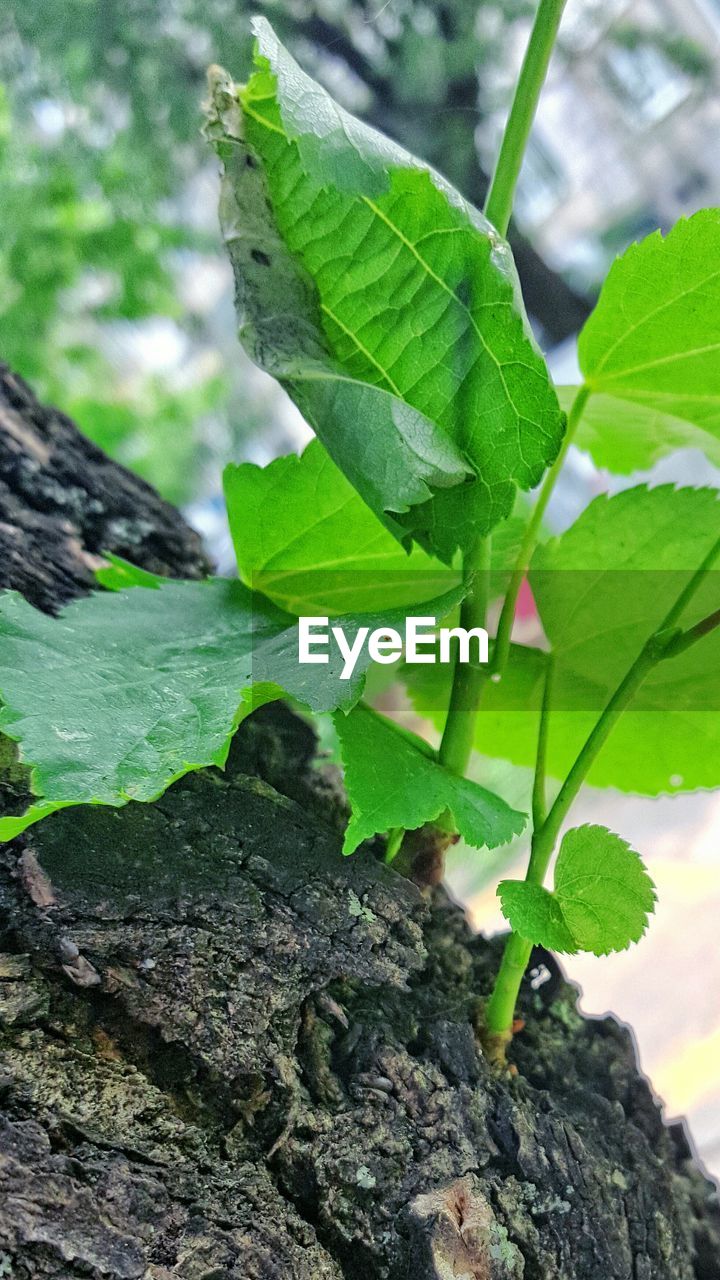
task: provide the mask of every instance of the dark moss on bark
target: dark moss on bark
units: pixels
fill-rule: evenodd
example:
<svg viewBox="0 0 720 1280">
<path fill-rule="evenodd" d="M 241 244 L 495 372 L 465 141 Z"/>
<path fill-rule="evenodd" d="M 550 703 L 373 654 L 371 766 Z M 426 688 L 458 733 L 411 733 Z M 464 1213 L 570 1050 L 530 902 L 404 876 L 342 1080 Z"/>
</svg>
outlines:
<svg viewBox="0 0 720 1280">
<path fill-rule="evenodd" d="M 587 1021 L 576 1010 L 576 994 L 545 955 L 545 983 L 522 990 L 527 1028 L 512 1045 L 516 1076 L 495 1074 L 481 1054 L 474 1031 L 478 997 L 490 990 L 498 946 L 470 936 L 461 913 L 438 891 L 431 902 L 364 849 L 350 860 L 339 855 L 344 806 L 332 776 L 316 769 L 313 733 L 283 707 L 268 707 L 240 727 L 225 774 L 210 770 L 182 780 L 154 805 L 60 813 L 0 852 L 0 1273 L 22 1279 L 88 1277 L 202 1280 L 697 1280 L 720 1279 L 720 1218 L 710 1185 L 695 1166 L 682 1129 L 668 1129 L 636 1064 L 630 1034 L 613 1020 Z M 181 573 L 199 564 L 178 533 L 182 549 L 164 568 Z M 18 588 L 42 569 L 28 561 Z"/>
</svg>

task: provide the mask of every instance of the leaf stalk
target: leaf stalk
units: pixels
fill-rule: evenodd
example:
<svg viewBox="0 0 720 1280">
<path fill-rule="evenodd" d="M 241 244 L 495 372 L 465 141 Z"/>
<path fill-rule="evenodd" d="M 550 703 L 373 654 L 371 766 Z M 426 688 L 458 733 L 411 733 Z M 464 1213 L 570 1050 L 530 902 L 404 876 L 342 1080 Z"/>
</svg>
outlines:
<svg viewBox="0 0 720 1280">
<path fill-rule="evenodd" d="M 533 832 L 538 831 L 546 820 L 546 772 L 547 750 L 554 675 L 554 655 L 550 653 L 547 659 L 539 728 L 532 798 L 532 816 Z"/>
<path fill-rule="evenodd" d="M 678 656 L 720 626 L 720 609 L 684 631 L 677 626 L 680 617 L 720 555 L 720 539 L 718 539 L 699 568 L 692 576 L 665 618 L 647 642 L 606 705 L 575 760 L 546 818 L 534 827 L 526 881 L 539 885 L 543 884 L 561 828 L 594 762 L 613 729 L 652 669 L 660 663 Z M 505 1050 L 511 1038 L 515 1006 L 523 976 L 531 955 L 532 944 L 512 932 L 507 941 L 494 989 L 484 1011 L 484 1031 L 488 1053 L 497 1062 L 504 1061 Z M 536 796 L 545 783 L 538 780 L 538 772 L 544 777 L 548 721 L 551 699 L 546 682 L 540 725 L 533 809 L 535 816 Z"/>
<path fill-rule="evenodd" d="M 455 662 L 449 710 L 439 749 L 439 762 L 458 775 L 464 775 L 473 750 L 476 717 L 487 670 L 474 664 Z M 489 590 L 491 543 L 490 538 L 483 538 L 478 541 L 471 555 L 465 558 L 464 571 L 468 592 L 461 606 L 460 625 L 468 630 L 486 625 Z"/>
<path fill-rule="evenodd" d="M 485 215 L 502 236 L 506 235 L 512 212 L 515 191 L 542 88 L 545 80 L 566 0 L 540 0 L 534 23 L 520 73 L 485 205 Z"/>
<path fill-rule="evenodd" d="M 499 632 L 491 668 L 479 668 L 456 662 L 448 714 L 439 750 L 439 761 L 453 772 L 464 776 L 473 750 L 476 719 L 484 685 L 489 675 L 498 671 L 498 657 L 506 662 L 518 594 L 532 553 L 545 509 L 569 446 L 572 421 L 577 425 L 590 391 L 582 386 L 573 406 L 564 442 L 553 469 L 549 472 L 527 529 L 501 616 Z M 516 186 L 566 0 L 540 0 L 516 88 L 487 197 L 484 212 L 490 223 L 505 237 L 509 225 Z M 487 537 L 480 540 L 464 560 L 463 571 L 471 587 L 461 607 L 461 626 L 468 628 L 485 625 L 488 599 L 491 540 Z M 396 831 L 389 834 L 386 861 L 393 861 L 400 849 L 403 837 Z"/>
<path fill-rule="evenodd" d="M 502 675 L 508 660 L 518 598 L 523 581 L 529 569 L 533 553 L 537 544 L 543 519 L 591 393 L 590 388 L 583 384 L 578 390 L 570 410 L 562 445 L 555 462 L 546 475 L 526 528 L 504 600 L 498 624 L 492 662 L 489 674 Z"/>
<path fill-rule="evenodd" d="M 536 542 L 543 515 L 590 393 L 589 387 L 581 386 L 572 407 L 563 443 L 553 468 L 549 471 L 527 527 L 503 606 L 491 666 L 486 670 L 456 664 L 447 720 L 440 749 L 440 761 L 456 772 L 465 773 L 472 750 L 476 715 L 485 680 L 505 665 L 518 595 Z M 489 221 L 504 235 L 508 227 L 517 180 L 566 0 L 540 0 L 486 202 L 485 211 Z M 464 565 L 465 574 L 471 576 L 471 590 L 462 605 L 462 626 L 485 626 L 491 547 L 490 538 L 480 541 Z"/>
</svg>

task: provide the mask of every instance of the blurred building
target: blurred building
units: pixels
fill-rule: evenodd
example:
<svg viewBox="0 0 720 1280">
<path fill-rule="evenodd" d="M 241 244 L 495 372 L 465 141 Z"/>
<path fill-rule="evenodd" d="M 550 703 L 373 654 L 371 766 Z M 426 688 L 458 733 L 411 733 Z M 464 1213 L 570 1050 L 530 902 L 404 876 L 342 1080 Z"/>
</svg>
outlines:
<svg viewBox="0 0 720 1280">
<path fill-rule="evenodd" d="M 667 228 L 682 214 L 720 201 L 720 85 L 717 68 L 720 51 L 720 0 L 569 0 L 547 86 L 543 93 L 518 192 L 517 218 L 541 254 L 579 286 L 593 289 L 601 281 L 612 258 L 632 240 L 658 227 Z M 507 100 L 527 40 L 527 29 L 519 32 L 507 62 L 489 89 L 494 108 L 480 138 L 481 151 L 490 160 L 505 117 Z"/>
</svg>

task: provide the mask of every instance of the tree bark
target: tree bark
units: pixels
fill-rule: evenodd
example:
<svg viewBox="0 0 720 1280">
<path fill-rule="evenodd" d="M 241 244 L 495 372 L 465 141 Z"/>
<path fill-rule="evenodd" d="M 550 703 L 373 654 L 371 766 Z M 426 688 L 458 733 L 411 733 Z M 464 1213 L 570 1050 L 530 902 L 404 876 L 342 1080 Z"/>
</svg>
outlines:
<svg viewBox="0 0 720 1280">
<path fill-rule="evenodd" d="M 527 1027 L 512 1046 L 516 1075 L 499 1076 L 484 1060 L 473 1031 L 477 1000 L 489 991 L 498 945 L 470 936 L 461 913 L 439 893 L 430 902 L 365 848 L 349 860 L 339 854 L 345 810 L 335 781 L 316 764 L 313 732 L 285 708 L 265 707 L 239 729 L 225 773 L 210 770 L 182 779 L 154 805 L 61 812 L 0 852 L 0 1274 L 23 1279 L 84 1277 L 206 1280 L 719 1280 L 720 1218 L 712 1187 L 694 1164 L 682 1127 L 665 1128 L 648 1084 L 638 1072 L 629 1033 L 612 1019 L 586 1020 L 576 1010 L 576 994 L 547 953 L 535 958 L 546 967 L 522 992 Z M 3 538 L 23 551 L 2 566 L 3 580 L 50 610 L 91 585 L 90 566 L 101 550 L 117 550 L 149 568 L 188 575 L 204 567 L 197 540 L 152 493 L 81 440 L 67 420 L 38 406 L 25 386 L 5 373 L 0 434 Z M 23 772 L 6 763 L 5 786 L 17 792 Z M 66 489 L 78 493 L 68 517 Z"/>
<path fill-rule="evenodd" d="M 11 587 L 23 593 L 36 606 L 50 612 L 94 587 L 94 573 L 103 551 L 110 550 L 156 573 L 199 577 L 209 569 L 198 536 L 187 527 L 179 514 L 136 476 L 116 464 L 79 433 L 73 423 L 56 409 L 39 405 L 26 383 L 0 362 L 0 588 Z"/>
</svg>

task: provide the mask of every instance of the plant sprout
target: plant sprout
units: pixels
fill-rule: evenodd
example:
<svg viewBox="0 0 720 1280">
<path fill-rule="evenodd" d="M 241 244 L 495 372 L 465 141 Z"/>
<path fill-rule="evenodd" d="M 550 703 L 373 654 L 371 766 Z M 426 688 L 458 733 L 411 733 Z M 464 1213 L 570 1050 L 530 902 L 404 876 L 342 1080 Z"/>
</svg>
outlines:
<svg viewBox="0 0 720 1280">
<path fill-rule="evenodd" d="M 720 424 L 720 210 L 705 210 L 630 247 L 614 264 L 579 341 L 582 386 L 556 389 L 530 329 L 506 236 L 522 159 L 561 18 L 564 0 L 540 0 L 484 212 L 476 211 L 440 175 L 346 112 L 292 60 L 264 19 L 257 19 L 253 74 L 242 87 L 214 67 L 206 131 L 222 163 L 221 225 L 235 274 L 241 341 L 256 362 L 280 381 L 316 434 L 302 456 L 227 467 L 225 491 L 240 580 L 169 582 L 110 556 L 96 593 L 49 619 L 11 591 L 0 597 L 0 729 L 18 744 L 34 798 L 25 814 L 0 818 L 3 840 L 65 806 L 151 801 L 188 770 L 224 763 L 238 723 L 262 703 L 289 696 L 309 712 L 333 714 L 351 810 L 343 851 L 381 834 L 387 862 L 426 885 L 442 875 L 444 851 L 461 835 L 472 848 L 498 848 L 522 833 L 529 818 L 466 774 L 474 751 L 534 769 L 526 879 L 499 884 L 500 903 L 512 930 L 479 1028 L 488 1055 L 504 1062 L 522 978 L 535 944 L 563 953 L 620 951 L 643 935 L 656 895 L 640 856 L 604 825 L 562 829 L 584 782 L 652 795 L 715 786 L 720 780 L 720 613 L 714 567 L 720 555 L 720 506 L 714 489 L 637 486 L 593 501 L 565 534 L 547 539 L 542 520 L 573 441 L 622 475 L 686 444 L 717 447 Z M 382 666 L 408 621 L 432 617 L 491 637 L 487 660 L 405 664 L 401 673 L 416 708 L 442 731 L 437 751 L 362 699 L 368 669 Z M 354 661 L 329 648 L 321 660 L 298 661 L 298 618 L 334 624 Z M 513 640 L 517 601 L 528 577 L 545 638 L 536 648 Z M 553 888 L 545 884 L 556 851 Z"/>
</svg>

